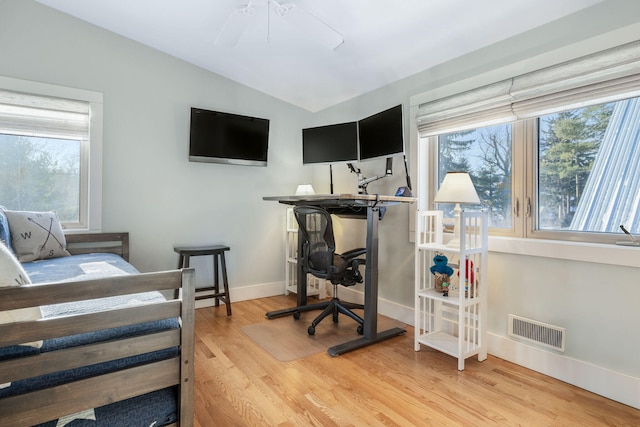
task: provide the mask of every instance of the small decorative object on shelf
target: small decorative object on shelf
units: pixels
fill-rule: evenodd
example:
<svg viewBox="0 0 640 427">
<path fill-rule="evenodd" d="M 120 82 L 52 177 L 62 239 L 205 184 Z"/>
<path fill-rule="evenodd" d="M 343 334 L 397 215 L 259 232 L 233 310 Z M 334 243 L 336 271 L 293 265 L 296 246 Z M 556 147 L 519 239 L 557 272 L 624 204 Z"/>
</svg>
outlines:
<svg viewBox="0 0 640 427">
<path fill-rule="evenodd" d="M 469 293 L 469 285 L 471 282 L 472 291 L 471 289 L 472 294 L 477 294 L 477 284 L 475 278 L 475 274 L 473 260 L 469 259 L 465 259 L 465 281 L 464 283 L 465 295 L 468 299 Z M 457 275 L 460 276 L 460 271 L 458 271 Z"/>
<path fill-rule="evenodd" d="M 443 253 L 437 252 L 433 259 L 434 265 L 430 267 L 431 273 L 435 275 L 435 290 L 438 292 L 443 292 L 443 296 L 448 296 L 448 289 L 450 281 L 450 276 L 452 276 L 454 272 L 453 268 L 448 265 L 448 259 Z"/>
</svg>

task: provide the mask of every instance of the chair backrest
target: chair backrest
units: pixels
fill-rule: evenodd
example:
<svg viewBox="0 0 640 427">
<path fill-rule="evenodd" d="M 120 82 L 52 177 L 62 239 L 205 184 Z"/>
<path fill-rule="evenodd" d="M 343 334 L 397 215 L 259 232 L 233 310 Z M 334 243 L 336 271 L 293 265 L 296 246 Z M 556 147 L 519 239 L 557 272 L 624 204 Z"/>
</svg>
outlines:
<svg viewBox="0 0 640 427">
<path fill-rule="evenodd" d="M 331 217 L 327 211 L 321 208 L 312 206 L 296 206 L 294 209 L 294 214 L 304 241 L 302 261 L 303 261 L 305 270 L 317 277 L 324 278 L 331 278 L 333 271 L 333 260 L 335 252 L 335 242 Z"/>
</svg>

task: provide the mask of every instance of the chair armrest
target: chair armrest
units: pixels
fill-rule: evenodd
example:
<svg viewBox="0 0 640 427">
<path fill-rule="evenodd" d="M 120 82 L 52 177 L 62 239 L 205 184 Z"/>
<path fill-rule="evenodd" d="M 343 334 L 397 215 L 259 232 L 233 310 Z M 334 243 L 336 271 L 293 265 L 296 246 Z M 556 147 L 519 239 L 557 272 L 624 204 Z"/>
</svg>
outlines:
<svg viewBox="0 0 640 427">
<path fill-rule="evenodd" d="M 353 249 L 340 254 L 340 256 L 344 259 L 349 259 L 357 257 L 366 253 L 366 249 L 364 248 L 356 248 L 358 249 Z"/>
</svg>

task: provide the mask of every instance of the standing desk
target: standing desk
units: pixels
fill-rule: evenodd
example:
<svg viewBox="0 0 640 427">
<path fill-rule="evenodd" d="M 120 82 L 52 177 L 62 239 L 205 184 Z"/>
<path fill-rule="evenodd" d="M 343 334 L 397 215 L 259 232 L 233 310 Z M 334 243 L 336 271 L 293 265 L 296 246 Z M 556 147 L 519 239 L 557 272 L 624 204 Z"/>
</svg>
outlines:
<svg viewBox="0 0 640 427">
<path fill-rule="evenodd" d="M 334 346 L 328 349 L 329 355 L 336 356 L 354 350 L 403 334 L 405 330 L 397 327 L 381 332 L 377 332 L 378 276 L 378 225 L 380 208 L 401 203 L 413 203 L 417 199 L 409 197 L 357 194 L 341 194 L 333 195 L 320 194 L 316 195 L 278 196 L 262 197 L 267 201 L 275 201 L 288 205 L 304 205 L 322 207 L 332 214 L 344 217 L 366 219 L 367 223 L 364 298 L 364 313 L 363 336 L 358 339 Z M 303 241 L 298 238 L 297 289 L 297 306 L 286 309 L 274 311 L 266 313 L 266 317 L 270 319 L 293 314 L 300 311 L 299 307 L 305 306 L 307 298 L 307 283 L 301 260 Z M 312 304 L 308 310 L 314 309 Z"/>
</svg>

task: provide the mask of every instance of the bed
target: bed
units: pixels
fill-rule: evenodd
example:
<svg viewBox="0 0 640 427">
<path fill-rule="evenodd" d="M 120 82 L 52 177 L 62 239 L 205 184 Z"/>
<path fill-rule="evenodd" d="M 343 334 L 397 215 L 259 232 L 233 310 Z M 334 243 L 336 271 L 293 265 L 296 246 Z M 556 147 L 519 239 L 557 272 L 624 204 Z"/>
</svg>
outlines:
<svg viewBox="0 0 640 427">
<path fill-rule="evenodd" d="M 147 273 L 139 273 L 128 262 L 128 233 L 92 234 L 66 235 L 67 249 L 72 256 L 21 263 L 33 284 L 0 288 L 0 311 L 39 307 L 43 317 L 39 320 L 0 324 L 0 403 L 0 426 L 65 426 L 92 426 L 99 425 L 160 427 L 164 425 L 185 427 L 193 425 L 194 291 L 194 273 L 192 269 Z M 20 345 L 31 342 L 42 342 L 40 347 Z"/>
</svg>

